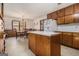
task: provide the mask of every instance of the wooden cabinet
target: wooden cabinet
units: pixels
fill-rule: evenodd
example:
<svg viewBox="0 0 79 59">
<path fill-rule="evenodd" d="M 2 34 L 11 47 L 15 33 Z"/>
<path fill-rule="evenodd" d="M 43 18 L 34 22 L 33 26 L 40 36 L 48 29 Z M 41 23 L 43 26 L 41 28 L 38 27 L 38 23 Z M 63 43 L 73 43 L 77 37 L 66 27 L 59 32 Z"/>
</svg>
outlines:
<svg viewBox="0 0 79 59">
<path fill-rule="evenodd" d="M 33 52 L 35 55 L 40 56 L 60 56 L 61 54 L 60 41 L 60 34 L 59 34 L 52 36 L 47 36 L 33 33 L 29 33 L 28 37 L 29 39 L 29 47 Z"/>
<path fill-rule="evenodd" d="M 7 35 L 7 37 L 16 37 L 16 30 L 5 30 L 5 32 Z"/>
<path fill-rule="evenodd" d="M 45 56 L 43 55 L 48 56 L 50 55 L 50 41 L 49 39 L 48 41 L 49 37 L 38 35 L 36 37 L 37 41 L 36 39 L 36 55 L 38 55 Z"/>
<path fill-rule="evenodd" d="M 74 13 L 79 13 L 79 3 L 75 4 L 74 5 Z"/>
<path fill-rule="evenodd" d="M 63 34 L 62 36 L 63 32 L 58 32 L 61 34 L 60 37 L 60 41 L 61 45 L 63 41 Z"/>
<path fill-rule="evenodd" d="M 5 39 L 4 41 L 5 37 L 5 33 L 4 32 L 0 32 L 0 53 L 4 53 L 5 51 L 5 43 L 4 45 Z"/>
<path fill-rule="evenodd" d="M 65 13 L 65 12 L 64 8 L 57 11 L 57 13 L 58 17 L 63 17 Z"/>
<path fill-rule="evenodd" d="M 73 5 L 70 6 L 65 8 L 65 15 L 68 15 L 73 14 L 74 9 L 73 11 Z"/>
<path fill-rule="evenodd" d="M 47 19 L 52 19 L 52 14 L 50 13 L 51 14 L 47 14 Z"/>
<path fill-rule="evenodd" d="M 79 13 L 73 15 L 74 19 L 75 24 L 76 23 L 79 23 Z"/>
<path fill-rule="evenodd" d="M 56 21 L 57 17 L 57 12 L 56 11 L 50 14 L 53 16 L 51 16 L 53 20 L 54 18 Z"/>
<path fill-rule="evenodd" d="M 57 24 L 64 24 L 65 23 L 64 18 L 65 17 L 60 17 L 59 19 L 58 17 Z"/>
<path fill-rule="evenodd" d="M 57 12 L 53 12 L 47 15 L 47 19 L 57 19 Z"/>
<path fill-rule="evenodd" d="M 56 11 L 49 14 L 47 16 L 48 19 L 56 19 L 59 25 L 60 24 L 63 23 L 61 24 L 74 23 L 79 23 L 79 3 L 77 3 L 69 6 Z M 63 20 L 59 20 L 62 18 L 65 17 L 65 19 Z M 65 23 L 62 22 L 65 21 Z"/>
<path fill-rule="evenodd" d="M 79 50 L 79 33 L 73 33 L 73 46 L 74 48 L 78 48 Z"/>
<path fill-rule="evenodd" d="M 35 38 L 35 34 L 33 35 L 34 34 L 29 34 L 28 39 L 29 37 L 29 48 L 33 51 L 31 52 L 36 53 L 36 52 L 35 43 L 36 45 L 35 40 L 36 42 Z"/>
<path fill-rule="evenodd" d="M 72 46 L 73 42 L 73 40 L 72 42 L 73 38 L 72 33 L 64 32 L 63 35 L 63 39 L 62 37 L 63 41 L 63 44 L 68 46 Z"/>
<path fill-rule="evenodd" d="M 74 20 L 73 15 L 67 15 L 69 16 L 65 16 L 65 24 L 72 23 L 74 23 Z"/>
<path fill-rule="evenodd" d="M 59 35 L 55 35 L 51 37 L 51 42 L 50 40 L 51 44 L 51 51 L 50 49 L 51 55 L 56 56 L 60 56 L 61 55 L 61 51 L 60 42 L 60 38 L 61 34 Z"/>
</svg>

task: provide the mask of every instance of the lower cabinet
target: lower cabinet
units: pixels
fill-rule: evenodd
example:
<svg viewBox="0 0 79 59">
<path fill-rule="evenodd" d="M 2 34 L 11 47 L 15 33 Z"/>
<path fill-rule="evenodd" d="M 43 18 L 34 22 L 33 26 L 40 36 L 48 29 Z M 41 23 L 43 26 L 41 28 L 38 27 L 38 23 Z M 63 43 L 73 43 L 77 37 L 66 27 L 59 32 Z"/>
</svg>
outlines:
<svg viewBox="0 0 79 59">
<path fill-rule="evenodd" d="M 73 46 L 74 48 L 78 48 L 79 50 L 79 33 L 74 33 L 73 36 Z"/>
<path fill-rule="evenodd" d="M 35 55 L 40 56 L 60 56 L 61 55 L 61 51 L 60 42 L 59 44 L 60 40 L 60 34 L 55 35 L 53 36 L 49 36 L 41 35 L 37 34 L 29 33 L 28 37 L 29 41 L 29 47 Z"/>
<path fill-rule="evenodd" d="M 60 43 L 67 46 L 79 49 L 79 33 L 71 32 L 61 32 L 62 36 L 61 37 Z"/>
<path fill-rule="evenodd" d="M 41 55 L 43 56 L 46 55 L 44 56 L 48 55 L 46 56 L 50 55 L 50 42 L 49 37 L 38 35 L 35 37 L 37 38 L 36 41 L 36 55 Z"/>
<path fill-rule="evenodd" d="M 7 35 L 7 37 L 16 37 L 16 31 L 14 30 L 5 30 L 5 32 Z"/>
<path fill-rule="evenodd" d="M 36 48 L 35 46 L 36 42 L 35 44 L 36 39 L 35 41 L 35 35 L 31 34 L 30 33 L 28 37 L 29 39 L 29 48 L 33 51 L 31 52 L 36 53 Z"/>
<path fill-rule="evenodd" d="M 72 46 L 73 40 L 72 33 L 64 32 L 63 35 L 63 39 L 62 37 L 63 41 L 62 44 L 63 42 L 63 44 L 68 46 Z"/>
</svg>

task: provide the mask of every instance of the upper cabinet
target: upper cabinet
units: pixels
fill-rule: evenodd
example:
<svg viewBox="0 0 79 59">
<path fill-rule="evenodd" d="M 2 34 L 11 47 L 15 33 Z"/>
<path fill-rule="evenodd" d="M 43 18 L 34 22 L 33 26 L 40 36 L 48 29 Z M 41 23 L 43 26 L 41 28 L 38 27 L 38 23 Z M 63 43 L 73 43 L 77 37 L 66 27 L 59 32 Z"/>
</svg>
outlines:
<svg viewBox="0 0 79 59">
<path fill-rule="evenodd" d="M 64 16 L 65 10 L 66 9 L 61 9 L 57 11 L 58 17 L 60 17 Z"/>
<path fill-rule="evenodd" d="M 53 12 L 47 15 L 47 19 L 55 19 L 56 21 L 57 17 L 57 12 Z"/>
<path fill-rule="evenodd" d="M 71 5 L 67 7 L 61 9 L 51 13 L 46 16 L 48 17 L 46 18 L 51 19 L 49 18 L 54 19 L 57 21 L 57 24 L 61 24 L 74 23 L 79 23 L 79 3 L 77 3 L 72 5 Z"/>
<path fill-rule="evenodd" d="M 52 14 L 50 13 L 51 14 L 47 14 L 47 19 L 51 19 L 52 18 Z"/>
<path fill-rule="evenodd" d="M 57 23 L 60 24 L 64 24 L 65 23 L 64 18 L 65 17 L 60 17 L 59 19 L 58 17 Z"/>
<path fill-rule="evenodd" d="M 65 8 L 65 15 L 68 15 L 73 14 L 74 9 L 73 11 L 73 5 L 70 6 Z"/>
<path fill-rule="evenodd" d="M 73 15 L 67 15 L 69 16 L 65 16 L 65 24 L 71 23 L 75 22 L 74 21 Z"/>
<path fill-rule="evenodd" d="M 79 3 L 75 4 L 74 5 L 74 13 L 79 13 Z"/>
<path fill-rule="evenodd" d="M 57 17 L 57 12 L 56 11 L 51 14 L 52 16 L 51 15 L 52 19 L 55 19 L 56 21 Z"/>
</svg>

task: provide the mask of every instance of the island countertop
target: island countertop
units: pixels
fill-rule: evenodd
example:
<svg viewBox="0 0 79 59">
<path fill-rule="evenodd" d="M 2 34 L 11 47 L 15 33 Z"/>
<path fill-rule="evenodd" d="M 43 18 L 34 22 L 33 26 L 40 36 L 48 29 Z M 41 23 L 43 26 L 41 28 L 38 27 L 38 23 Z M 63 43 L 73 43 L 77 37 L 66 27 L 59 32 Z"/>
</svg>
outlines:
<svg viewBox="0 0 79 59">
<path fill-rule="evenodd" d="M 61 33 L 56 32 L 52 32 L 40 31 L 30 31 L 27 33 L 32 33 L 41 35 L 48 36 L 57 35 Z"/>
</svg>

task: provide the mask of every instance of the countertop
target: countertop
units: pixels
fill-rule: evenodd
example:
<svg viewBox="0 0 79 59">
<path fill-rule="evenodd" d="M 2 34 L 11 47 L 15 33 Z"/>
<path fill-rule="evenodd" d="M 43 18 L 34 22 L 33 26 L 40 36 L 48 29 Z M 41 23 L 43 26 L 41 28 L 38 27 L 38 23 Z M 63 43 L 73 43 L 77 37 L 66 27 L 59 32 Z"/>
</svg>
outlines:
<svg viewBox="0 0 79 59">
<path fill-rule="evenodd" d="M 51 36 L 61 34 L 56 32 L 52 32 L 40 31 L 30 31 L 27 33 L 32 33 L 42 35 L 47 36 Z"/>
</svg>

